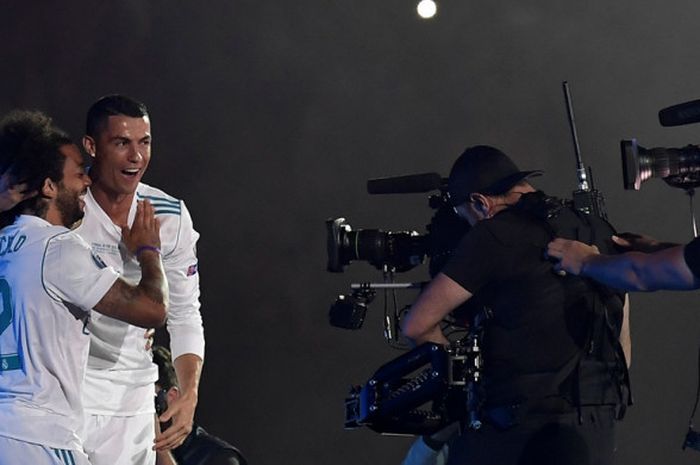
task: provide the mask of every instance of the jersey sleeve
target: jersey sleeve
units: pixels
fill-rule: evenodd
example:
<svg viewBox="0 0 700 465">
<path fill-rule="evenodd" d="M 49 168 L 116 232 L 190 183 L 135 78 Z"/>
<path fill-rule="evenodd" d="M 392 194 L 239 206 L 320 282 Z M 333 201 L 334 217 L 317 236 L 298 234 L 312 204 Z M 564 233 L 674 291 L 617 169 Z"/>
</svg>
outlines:
<svg viewBox="0 0 700 465">
<path fill-rule="evenodd" d="M 480 222 L 466 234 L 443 269 L 442 272 L 456 282 L 466 290 L 473 294 L 480 290 L 484 285 L 492 281 L 496 275 L 500 262 L 499 255 L 500 245 L 486 224 Z"/>
<path fill-rule="evenodd" d="M 119 276 L 118 272 L 104 263 L 97 255 L 92 252 L 88 243 L 75 233 L 69 232 L 50 239 L 46 246 L 42 268 L 42 279 L 46 292 L 54 299 L 74 304 L 88 311 L 96 305 L 112 286 Z"/>
<path fill-rule="evenodd" d="M 195 354 L 203 359 L 205 345 L 199 298 L 200 294 L 198 262 L 196 254 L 196 245 L 199 235 L 194 229 L 191 217 L 183 202 L 181 202 L 181 217 L 177 243 L 173 251 L 163 258 L 163 263 L 169 287 L 169 305 L 167 327 L 170 337 L 170 343 L 173 360 L 184 354 Z"/>
</svg>

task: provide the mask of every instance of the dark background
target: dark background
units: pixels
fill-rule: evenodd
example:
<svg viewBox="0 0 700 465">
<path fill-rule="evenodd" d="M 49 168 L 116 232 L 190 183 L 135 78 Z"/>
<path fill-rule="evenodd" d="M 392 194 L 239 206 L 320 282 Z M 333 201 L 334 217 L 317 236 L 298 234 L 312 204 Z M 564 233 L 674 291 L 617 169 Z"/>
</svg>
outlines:
<svg viewBox="0 0 700 465">
<path fill-rule="evenodd" d="M 691 237 L 687 197 L 659 180 L 648 181 L 639 192 L 623 191 L 618 140 L 637 136 L 642 146 L 680 146 L 697 141 L 700 125 L 662 129 L 655 114 L 662 107 L 700 97 L 700 67 L 697 31 L 700 3 L 690 0 L 601 1 L 443 0 L 433 21 L 418 19 L 414 0 L 326 2 L 306 0 L 206 1 L 125 0 L 118 2 L 2 2 L 0 21 L 0 112 L 19 107 L 42 109 L 76 137 L 82 135 L 85 110 L 103 93 L 127 93 L 149 104 L 154 132 L 154 156 L 145 181 L 186 200 L 201 237 L 199 248 L 207 353 L 197 418 L 206 428 L 238 445 L 254 464 L 398 464 L 410 440 L 342 429 L 343 399 L 350 384 L 364 381 L 381 363 L 399 354 L 382 343 L 381 301 L 372 306 L 363 331 L 348 332 L 328 326 L 327 305 L 351 283 L 381 277 L 367 264 L 353 264 L 344 276 L 325 273 L 325 218 L 344 215 L 356 227 L 423 230 L 431 215 L 426 195 L 368 196 L 364 186 L 369 177 L 435 171 L 445 174 L 464 147 L 482 142 L 503 148 L 524 169 L 545 168 L 546 172 L 535 184 L 553 194 L 566 195 L 575 187 L 573 154 L 560 83 L 570 81 L 585 163 L 593 167 L 598 187 L 605 193 L 610 217 L 621 230 L 639 231 L 667 240 L 685 242 Z M 698 293 L 659 293 L 633 296 L 632 321 L 634 356 L 632 373 L 637 403 L 619 429 L 619 464 L 695 463 L 700 453 L 680 450 L 696 388 L 700 314 Z M 424 279 L 428 273 L 422 269 L 400 279 Z"/>
</svg>

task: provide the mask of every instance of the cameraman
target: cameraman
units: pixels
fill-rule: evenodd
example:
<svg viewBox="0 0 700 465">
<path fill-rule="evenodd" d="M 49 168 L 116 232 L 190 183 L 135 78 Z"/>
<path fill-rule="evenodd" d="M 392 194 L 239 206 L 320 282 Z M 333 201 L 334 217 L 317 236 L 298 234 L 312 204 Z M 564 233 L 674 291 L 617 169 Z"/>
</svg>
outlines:
<svg viewBox="0 0 700 465">
<path fill-rule="evenodd" d="M 630 351 L 626 297 L 577 277 L 557 275 L 543 256 L 547 243 L 555 236 L 608 239 L 615 232 L 604 220 L 582 214 L 535 190 L 526 180 L 538 171 L 520 171 L 506 154 L 490 146 L 476 146 L 467 149 L 453 165 L 447 186 L 454 211 L 474 227 L 463 239 L 448 263 L 421 294 L 402 323 L 403 333 L 417 344 L 429 341 L 448 344 L 439 323 L 458 306 L 457 318 L 472 317 L 478 313 L 489 313 L 483 341 L 484 374 L 478 411 L 484 424 L 478 431 L 468 430 L 450 444 L 448 464 L 548 465 L 612 464 L 614 456 L 614 424 L 629 403 L 626 364 Z M 613 251 L 612 242 L 599 240 L 594 243 L 603 250 Z"/>
</svg>

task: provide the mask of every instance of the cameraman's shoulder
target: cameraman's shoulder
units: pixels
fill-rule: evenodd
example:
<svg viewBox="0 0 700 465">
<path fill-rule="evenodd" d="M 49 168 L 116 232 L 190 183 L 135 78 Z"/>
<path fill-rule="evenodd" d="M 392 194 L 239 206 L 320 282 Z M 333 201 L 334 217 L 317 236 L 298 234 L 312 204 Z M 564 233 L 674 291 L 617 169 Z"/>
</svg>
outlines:
<svg viewBox="0 0 700 465">
<path fill-rule="evenodd" d="M 500 244 L 506 246 L 511 246 L 523 242 L 530 242 L 533 235 L 540 236 L 540 228 L 536 221 L 521 212 L 506 210 L 490 219 L 480 222 L 477 227 L 482 223 L 484 232 L 482 234 L 489 237 Z"/>
</svg>

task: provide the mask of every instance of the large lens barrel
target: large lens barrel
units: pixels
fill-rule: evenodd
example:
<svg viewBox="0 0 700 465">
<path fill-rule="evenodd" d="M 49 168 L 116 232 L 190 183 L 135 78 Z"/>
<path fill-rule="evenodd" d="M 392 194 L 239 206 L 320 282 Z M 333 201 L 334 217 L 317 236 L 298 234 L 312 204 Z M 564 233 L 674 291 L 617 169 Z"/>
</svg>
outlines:
<svg viewBox="0 0 700 465">
<path fill-rule="evenodd" d="M 406 271 L 422 263 L 424 259 L 426 250 L 425 238 L 414 231 L 388 232 L 377 229 L 361 229 L 354 231 L 344 218 L 335 218 L 326 221 L 328 235 L 327 239 L 328 259 L 327 270 L 331 272 L 342 272 L 345 266 L 353 260 L 364 260 L 381 270 L 386 266 L 398 271 Z"/>
<path fill-rule="evenodd" d="M 642 182 L 655 177 L 661 178 L 671 186 L 688 189 L 700 186 L 700 147 L 691 144 L 681 148 L 669 148 L 659 147 L 647 149 L 638 145 L 636 139 L 621 141 L 621 148 L 624 184 L 625 189 L 639 190 Z"/>
</svg>

